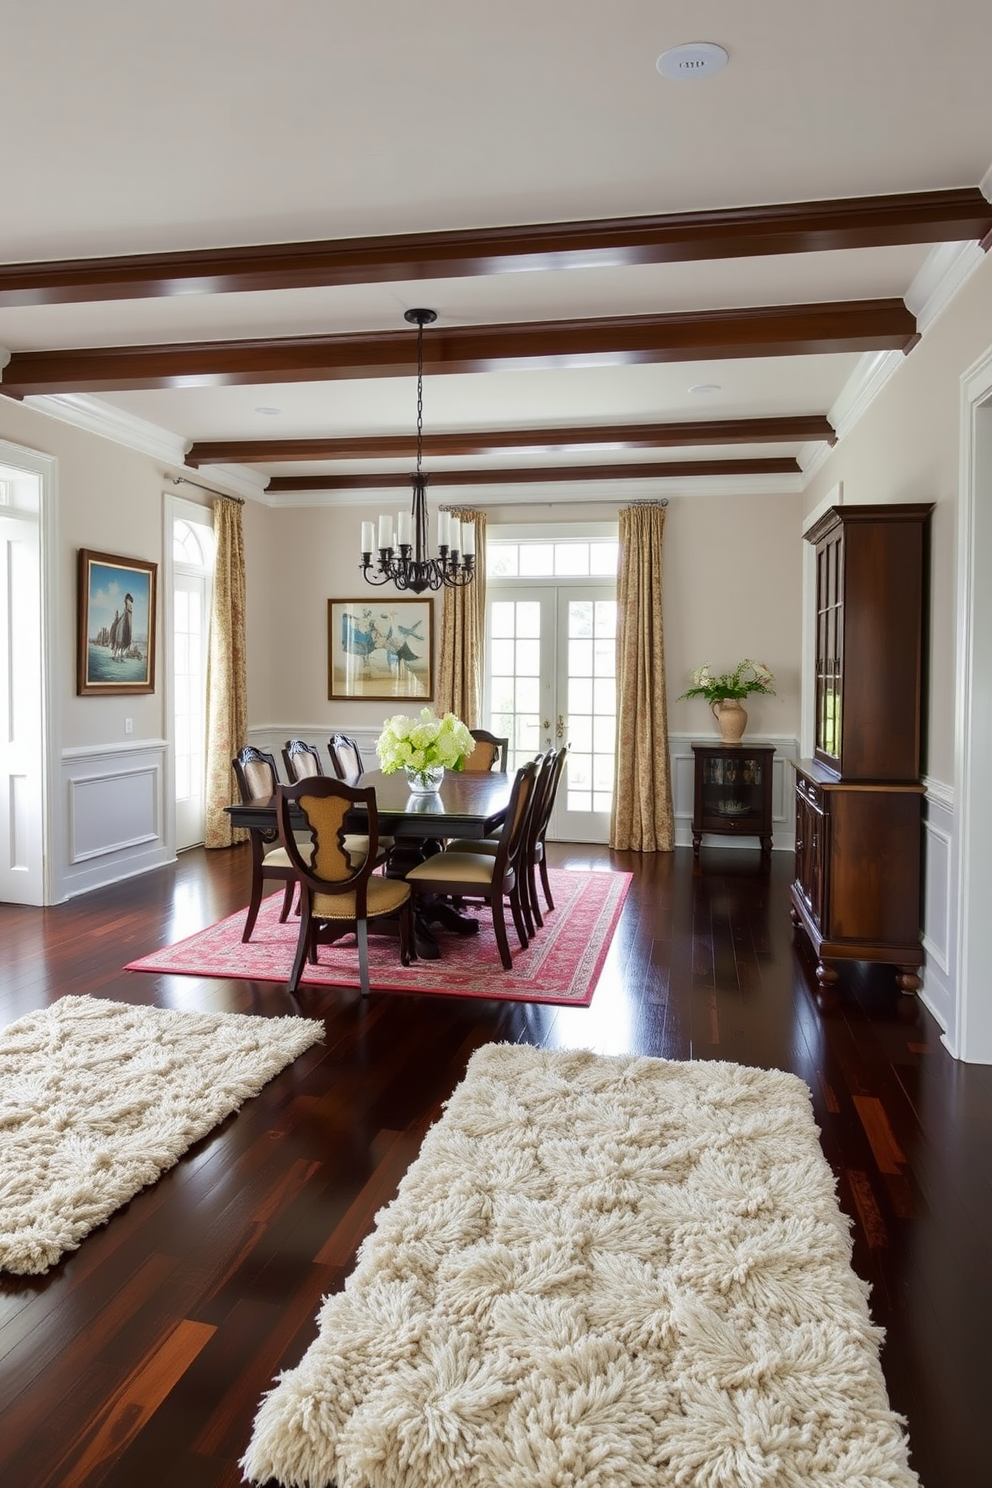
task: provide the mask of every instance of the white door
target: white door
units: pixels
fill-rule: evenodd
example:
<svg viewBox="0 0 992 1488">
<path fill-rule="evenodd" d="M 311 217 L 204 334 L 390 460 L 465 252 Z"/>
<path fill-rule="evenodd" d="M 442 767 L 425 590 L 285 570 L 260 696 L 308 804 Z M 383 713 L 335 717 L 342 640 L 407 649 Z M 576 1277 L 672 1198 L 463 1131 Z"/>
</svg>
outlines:
<svg viewBox="0 0 992 1488">
<path fill-rule="evenodd" d="M 173 530 L 172 639 L 172 675 L 176 841 L 177 852 L 203 842 L 205 829 L 205 787 L 206 669 L 213 548 L 213 531 L 206 523 L 181 517 L 175 521 Z"/>
<path fill-rule="evenodd" d="M 0 901 L 37 905 L 44 904 L 42 726 L 39 520 L 37 513 L 9 511 L 0 516 Z"/>
<path fill-rule="evenodd" d="M 490 583 L 487 600 L 487 728 L 510 739 L 508 766 L 511 771 L 539 752 L 568 742 L 571 747 L 548 836 L 562 840 L 605 843 L 609 835 L 615 751 L 615 644 L 616 606 L 614 585 L 522 586 Z"/>
</svg>

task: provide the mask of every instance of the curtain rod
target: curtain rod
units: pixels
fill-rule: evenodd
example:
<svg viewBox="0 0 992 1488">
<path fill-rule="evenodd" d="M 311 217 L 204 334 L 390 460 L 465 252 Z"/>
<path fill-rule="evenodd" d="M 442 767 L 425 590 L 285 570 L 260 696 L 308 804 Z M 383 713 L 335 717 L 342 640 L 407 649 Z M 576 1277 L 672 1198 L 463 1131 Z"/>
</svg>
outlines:
<svg viewBox="0 0 992 1488">
<path fill-rule="evenodd" d="M 219 491 L 183 477 L 173 477 L 172 482 L 175 486 L 184 484 L 207 493 L 233 502 L 241 506 L 245 506 L 245 500 L 222 491 Z"/>
</svg>

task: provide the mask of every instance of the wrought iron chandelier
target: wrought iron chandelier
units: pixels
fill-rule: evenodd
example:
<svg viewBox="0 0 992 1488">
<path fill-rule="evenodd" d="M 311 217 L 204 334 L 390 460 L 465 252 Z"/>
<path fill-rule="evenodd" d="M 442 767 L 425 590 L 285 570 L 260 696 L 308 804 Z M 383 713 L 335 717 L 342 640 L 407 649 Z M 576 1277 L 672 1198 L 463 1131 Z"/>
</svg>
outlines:
<svg viewBox="0 0 992 1488">
<path fill-rule="evenodd" d="M 429 556 L 426 492 L 429 476 L 422 471 L 423 415 L 423 328 L 437 319 L 436 311 L 420 308 L 406 310 L 405 319 L 418 327 L 417 358 L 417 428 L 416 469 L 411 478 L 413 491 L 411 513 L 398 512 L 395 533 L 391 514 L 380 514 L 376 536 L 376 526 L 370 520 L 362 523 L 362 572 L 367 582 L 376 586 L 391 582 L 399 589 L 415 592 L 467 585 L 473 578 L 475 571 L 475 529 L 471 522 L 462 523 L 446 511 L 439 511 L 437 523 L 437 557 Z M 376 549 L 378 556 L 373 567 L 373 553 Z"/>
</svg>

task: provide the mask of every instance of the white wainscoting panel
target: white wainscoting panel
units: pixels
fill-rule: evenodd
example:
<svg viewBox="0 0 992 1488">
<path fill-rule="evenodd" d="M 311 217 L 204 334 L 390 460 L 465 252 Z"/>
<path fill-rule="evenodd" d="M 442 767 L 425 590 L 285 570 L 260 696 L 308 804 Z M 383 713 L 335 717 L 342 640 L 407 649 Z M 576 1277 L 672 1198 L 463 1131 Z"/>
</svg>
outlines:
<svg viewBox="0 0 992 1488">
<path fill-rule="evenodd" d="M 66 813 L 63 836 L 66 847 L 66 861 L 62 866 L 59 899 L 63 899 L 142 873 L 175 859 L 164 837 L 165 809 L 164 792 L 166 740 L 146 740 L 122 745 L 106 745 L 65 750 L 62 760 L 63 792 Z"/>
<path fill-rule="evenodd" d="M 923 809 L 923 942 L 926 958 L 921 998 L 943 1029 L 946 1037 L 954 1037 L 951 1025 L 954 1015 L 955 957 L 957 894 L 954 880 L 956 868 L 954 802 L 953 791 L 941 782 L 925 778 L 926 791 Z"/>
<path fill-rule="evenodd" d="M 774 746 L 772 791 L 773 851 L 795 851 L 794 773 L 790 761 L 798 757 L 800 741 L 792 736 L 763 735 L 743 742 L 760 743 Z M 677 846 L 692 846 L 691 824 L 694 800 L 694 757 L 691 746 L 692 742 L 700 742 L 698 734 L 669 734 L 673 799 Z M 758 840 L 750 837 L 735 838 L 704 834 L 703 845 L 716 844 L 732 848 L 752 849 Z"/>
</svg>

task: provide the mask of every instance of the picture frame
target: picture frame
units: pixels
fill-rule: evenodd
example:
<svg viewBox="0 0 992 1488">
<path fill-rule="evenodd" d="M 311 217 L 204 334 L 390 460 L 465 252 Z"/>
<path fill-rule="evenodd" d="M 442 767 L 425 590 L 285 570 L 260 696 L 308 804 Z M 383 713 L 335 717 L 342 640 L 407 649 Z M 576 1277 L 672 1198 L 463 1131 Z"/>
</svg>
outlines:
<svg viewBox="0 0 992 1488">
<path fill-rule="evenodd" d="M 364 599 L 328 599 L 328 697 L 333 700 L 416 701 L 426 703 L 434 698 L 434 608 L 432 599 L 400 599 L 373 595 Z"/>
<path fill-rule="evenodd" d="M 148 694 L 155 692 L 156 612 L 157 563 L 84 549 L 78 551 L 77 696 Z"/>
</svg>

